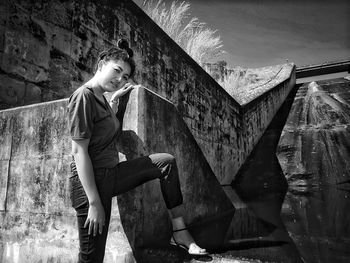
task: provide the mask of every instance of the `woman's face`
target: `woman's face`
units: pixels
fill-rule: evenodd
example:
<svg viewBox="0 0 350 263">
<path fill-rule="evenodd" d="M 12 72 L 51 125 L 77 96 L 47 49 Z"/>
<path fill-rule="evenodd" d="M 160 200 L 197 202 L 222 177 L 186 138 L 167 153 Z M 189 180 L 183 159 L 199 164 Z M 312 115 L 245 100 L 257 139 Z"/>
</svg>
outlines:
<svg viewBox="0 0 350 263">
<path fill-rule="evenodd" d="M 126 62 L 122 60 L 110 60 L 106 62 L 102 62 L 101 65 L 98 70 L 97 75 L 99 82 L 99 83 L 106 93 L 107 92 L 112 92 L 116 91 L 125 85 L 129 79 L 131 71 L 131 67 L 130 67 L 129 63 Z"/>
</svg>

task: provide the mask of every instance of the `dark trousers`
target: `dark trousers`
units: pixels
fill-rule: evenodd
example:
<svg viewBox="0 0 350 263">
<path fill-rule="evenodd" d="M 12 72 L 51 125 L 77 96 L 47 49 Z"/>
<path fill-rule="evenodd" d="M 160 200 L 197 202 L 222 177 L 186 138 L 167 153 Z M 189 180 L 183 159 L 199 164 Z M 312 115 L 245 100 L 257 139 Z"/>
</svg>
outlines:
<svg viewBox="0 0 350 263">
<path fill-rule="evenodd" d="M 71 163 L 72 176 L 70 178 L 70 189 L 72 205 L 76 210 L 79 232 L 79 243 L 80 247 L 79 254 L 79 263 L 91 262 L 96 263 L 103 262 L 108 228 L 110 219 L 112 198 L 113 197 L 128 191 L 148 181 L 156 178 L 160 179 L 160 184 L 163 197 L 168 210 L 182 204 L 183 199 L 180 187 L 178 172 L 175 159 L 172 155 L 165 153 L 158 153 L 119 163 L 115 168 L 100 168 L 94 169 L 95 182 L 105 211 L 105 223 L 102 234 L 98 234 L 94 237 L 92 234 L 88 236 L 88 228 L 84 228 L 84 224 L 86 220 L 89 206 L 87 197 L 79 179 L 74 162 Z"/>
</svg>

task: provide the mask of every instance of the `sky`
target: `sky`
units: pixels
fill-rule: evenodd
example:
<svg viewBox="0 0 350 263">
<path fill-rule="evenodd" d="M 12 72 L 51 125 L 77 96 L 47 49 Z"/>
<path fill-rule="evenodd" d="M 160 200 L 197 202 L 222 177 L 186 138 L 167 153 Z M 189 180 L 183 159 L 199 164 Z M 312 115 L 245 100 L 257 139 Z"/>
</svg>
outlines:
<svg viewBox="0 0 350 263">
<path fill-rule="evenodd" d="M 223 48 L 226 52 L 222 58 L 231 66 L 239 66 L 249 68 L 254 68 L 280 64 L 287 62 L 293 62 L 298 66 L 324 63 L 322 62 L 350 59 L 350 0 L 344 0 L 225 0 L 186 0 L 190 5 L 191 16 L 196 17 L 212 29 L 217 30 L 217 34 L 221 37 Z M 144 0 L 133 0 L 140 6 Z M 174 0 L 162 0 L 168 4 Z"/>
</svg>

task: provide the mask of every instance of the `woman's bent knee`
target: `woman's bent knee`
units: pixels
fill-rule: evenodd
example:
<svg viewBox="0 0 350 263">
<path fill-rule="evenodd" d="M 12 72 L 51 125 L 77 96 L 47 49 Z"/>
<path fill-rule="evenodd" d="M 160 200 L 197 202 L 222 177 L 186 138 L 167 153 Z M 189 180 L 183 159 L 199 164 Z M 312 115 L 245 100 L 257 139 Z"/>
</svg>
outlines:
<svg viewBox="0 0 350 263">
<path fill-rule="evenodd" d="M 166 163 L 173 164 L 177 163 L 176 162 L 176 160 L 174 156 L 168 153 L 163 153 L 163 158 L 164 158 Z"/>
<path fill-rule="evenodd" d="M 171 165 L 176 163 L 176 160 L 174 156 L 168 153 L 158 153 L 148 156 L 151 158 L 152 162 L 159 166 L 160 167 L 170 164 L 172 164 Z"/>
</svg>

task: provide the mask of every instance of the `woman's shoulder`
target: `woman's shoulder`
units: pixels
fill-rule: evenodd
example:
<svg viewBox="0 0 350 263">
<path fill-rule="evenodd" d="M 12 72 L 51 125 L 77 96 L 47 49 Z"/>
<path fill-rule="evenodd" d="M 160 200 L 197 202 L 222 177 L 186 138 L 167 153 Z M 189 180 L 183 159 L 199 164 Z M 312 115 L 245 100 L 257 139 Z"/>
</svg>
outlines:
<svg viewBox="0 0 350 263">
<path fill-rule="evenodd" d="M 75 94 L 91 95 L 95 95 L 94 94 L 90 87 L 86 85 L 83 85 L 81 86 L 74 91 L 72 95 Z"/>
<path fill-rule="evenodd" d="M 82 85 L 73 92 L 69 99 L 69 101 L 83 98 L 92 98 L 94 96 L 93 92 L 88 86 L 84 85 Z"/>
</svg>

